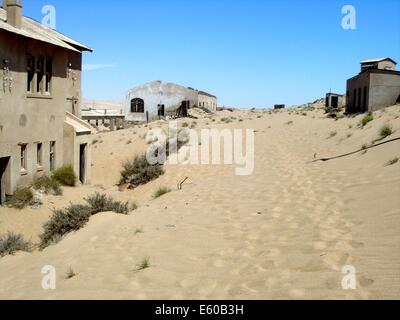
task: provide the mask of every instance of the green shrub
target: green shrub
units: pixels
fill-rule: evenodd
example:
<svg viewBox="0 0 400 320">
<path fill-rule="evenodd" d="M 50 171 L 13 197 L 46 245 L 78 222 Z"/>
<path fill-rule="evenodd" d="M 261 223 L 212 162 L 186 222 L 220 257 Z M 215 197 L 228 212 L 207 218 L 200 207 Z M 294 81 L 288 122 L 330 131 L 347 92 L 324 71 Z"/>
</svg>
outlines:
<svg viewBox="0 0 400 320">
<path fill-rule="evenodd" d="M 84 199 L 89 204 L 90 208 L 91 215 L 93 215 L 101 212 L 105 212 L 112 211 L 116 213 L 127 214 L 129 211 L 129 207 L 128 202 L 123 202 L 115 201 L 110 197 L 104 194 L 96 193 Z"/>
<path fill-rule="evenodd" d="M 172 190 L 166 187 L 160 187 L 153 195 L 153 199 L 155 199 L 161 197 L 161 196 L 166 194 L 170 192 Z"/>
<path fill-rule="evenodd" d="M 158 164 L 152 165 L 148 163 L 147 159 L 145 154 L 140 156 L 136 156 L 133 160 L 128 160 L 123 164 L 123 168 L 121 172 L 120 184 L 128 184 L 130 188 L 135 188 L 156 179 L 160 176 L 164 174 L 164 170 L 162 166 Z"/>
<path fill-rule="evenodd" d="M 12 255 L 16 253 L 18 251 L 29 251 L 33 248 L 31 243 L 24 240 L 22 235 L 9 232 L 9 233 L 0 237 L 0 257 L 2 257 L 8 255 Z"/>
<path fill-rule="evenodd" d="M 393 130 L 391 126 L 387 124 L 383 126 L 380 130 L 380 136 L 383 138 L 385 138 L 389 136 L 393 133 Z"/>
<path fill-rule="evenodd" d="M 20 209 L 20 210 L 31 204 L 33 199 L 33 194 L 29 187 L 23 186 L 22 187 L 18 187 L 14 192 L 14 193 L 9 199 L 7 203 L 10 206 L 14 208 Z"/>
<path fill-rule="evenodd" d="M 52 172 L 52 178 L 59 182 L 61 184 L 65 186 L 75 186 L 76 180 L 77 179 L 73 169 L 71 166 L 64 166 Z"/>
<path fill-rule="evenodd" d="M 139 263 L 138 263 L 136 267 L 138 271 L 146 269 L 150 267 L 150 259 L 151 258 L 147 257 L 145 258 Z"/>
<path fill-rule="evenodd" d="M 370 122 L 374 120 L 374 116 L 373 116 L 372 112 L 369 112 L 368 114 L 363 117 L 361 121 L 361 125 L 364 127 L 366 125 Z"/>
<path fill-rule="evenodd" d="M 62 190 L 59 182 L 52 177 L 50 177 L 45 175 L 43 176 L 37 177 L 35 178 L 33 183 L 33 187 L 35 190 L 39 190 L 47 194 L 52 194 L 57 196 L 62 195 Z"/>
<path fill-rule="evenodd" d="M 53 242 L 57 242 L 63 236 L 70 232 L 79 230 L 88 222 L 91 215 L 91 210 L 89 206 L 81 205 L 76 205 L 72 204 L 65 209 L 61 210 L 57 209 L 53 211 L 53 214 L 50 220 L 44 224 L 43 228 L 44 230 L 40 237 L 40 248 L 43 249 L 49 245 Z"/>
</svg>

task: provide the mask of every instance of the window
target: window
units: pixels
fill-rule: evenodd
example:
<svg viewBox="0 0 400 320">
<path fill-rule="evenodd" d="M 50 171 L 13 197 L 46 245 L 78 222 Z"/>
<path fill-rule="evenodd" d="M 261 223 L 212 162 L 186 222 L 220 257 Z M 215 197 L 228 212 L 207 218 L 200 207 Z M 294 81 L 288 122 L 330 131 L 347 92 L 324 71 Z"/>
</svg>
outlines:
<svg viewBox="0 0 400 320">
<path fill-rule="evenodd" d="M 36 75 L 37 79 L 36 86 L 36 93 L 42 93 L 43 91 L 43 87 L 44 69 L 44 64 L 45 62 L 43 57 L 41 57 L 37 59 L 36 70 Z"/>
<path fill-rule="evenodd" d="M 53 69 L 52 60 L 48 58 L 42 57 L 35 58 L 35 57 L 28 55 L 27 60 L 27 92 L 34 94 L 42 94 L 49 95 L 51 92 L 51 82 L 53 73 Z"/>
<path fill-rule="evenodd" d="M 131 112 L 134 113 L 144 113 L 144 100 L 143 100 L 139 98 L 135 98 L 131 100 Z"/>
<path fill-rule="evenodd" d="M 37 164 L 38 166 L 42 166 L 42 143 L 37 143 Z"/>
<path fill-rule="evenodd" d="M 34 84 L 34 80 L 35 70 L 34 72 L 35 66 L 35 58 L 31 56 L 28 56 L 27 61 L 27 92 L 29 93 L 33 93 Z"/>
<path fill-rule="evenodd" d="M 21 170 L 24 171 L 27 169 L 27 146 L 26 144 L 22 144 L 21 146 L 20 144 L 20 160 Z"/>
<path fill-rule="evenodd" d="M 50 94 L 51 87 L 52 71 L 52 60 L 48 59 L 46 59 L 45 72 L 45 92 L 46 94 Z"/>
<path fill-rule="evenodd" d="M 50 171 L 53 171 L 55 168 L 55 147 L 56 143 L 55 141 L 51 141 L 50 144 L 50 150 L 49 154 L 50 164 Z"/>
</svg>

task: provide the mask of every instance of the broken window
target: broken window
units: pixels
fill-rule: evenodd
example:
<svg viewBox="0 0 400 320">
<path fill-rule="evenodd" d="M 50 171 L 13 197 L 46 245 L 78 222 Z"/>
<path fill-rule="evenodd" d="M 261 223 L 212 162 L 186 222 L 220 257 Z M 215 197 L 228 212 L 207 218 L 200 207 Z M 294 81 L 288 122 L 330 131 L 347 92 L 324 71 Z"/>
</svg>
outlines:
<svg viewBox="0 0 400 320">
<path fill-rule="evenodd" d="M 37 79 L 36 84 L 36 93 L 43 93 L 43 87 L 44 75 L 44 71 L 45 65 L 44 67 L 45 59 L 42 57 L 41 57 L 37 59 L 36 72 Z"/>
<path fill-rule="evenodd" d="M 27 168 L 27 145 L 25 144 L 21 144 L 20 147 L 20 160 L 21 170 L 26 170 Z"/>
<path fill-rule="evenodd" d="M 37 143 L 37 164 L 38 166 L 42 166 L 42 143 Z"/>
<path fill-rule="evenodd" d="M 27 61 L 27 92 L 32 93 L 33 91 L 34 83 L 35 65 L 35 58 L 32 56 L 28 56 Z"/>
<path fill-rule="evenodd" d="M 135 98 L 131 100 L 131 112 L 134 113 L 144 113 L 144 100 L 139 98 Z"/>
<path fill-rule="evenodd" d="M 51 141 L 50 144 L 50 150 L 49 154 L 50 162 L 50 171 L 53 171 L 55 168 L 55 147 L 56 143 L 55 141 Z"/>
<path fill-rule="evenodd" d="M 46 94 L 50 94 L 51 87 L 52 71 L 52 60 L 50 59 L 46 59 L 45 70 L 45 92 Z"/>
</svg>

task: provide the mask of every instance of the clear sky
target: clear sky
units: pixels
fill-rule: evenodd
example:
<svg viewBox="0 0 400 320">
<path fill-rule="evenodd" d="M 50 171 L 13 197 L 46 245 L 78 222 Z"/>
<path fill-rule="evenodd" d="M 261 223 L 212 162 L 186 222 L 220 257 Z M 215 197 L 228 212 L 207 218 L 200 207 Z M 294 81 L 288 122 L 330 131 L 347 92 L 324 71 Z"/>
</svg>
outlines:
<svg viewBox="0 0 400 320">
<path fill-rule="evenodd" d="M 24 0 L 24 14 L 40 21 L 44 15 L 40 12 L 44 5 L 53 5 L 57 11 L 57 30 L 93 48 L 95 53 L 84 53 L 83 94 L 85 98 L 107 100 L 123 100 L 126 91 L 132 87 L 154 80 L 163 80 L 197 88 L 218 95 L 220 105 L 244 107 L 270 107 L 277 102 L 291 105 L 309 102 L 321 97 L 330 90 L 345 93 L 346 79 L 358 73 L 360 60 L 389 56 L 400 63 L 400 0 L 274 0 L 103 0 Z M 352 4 L 356 10 L 356 30 L 346 30 L 342 28 L 342 6 Z"/>
</svg>

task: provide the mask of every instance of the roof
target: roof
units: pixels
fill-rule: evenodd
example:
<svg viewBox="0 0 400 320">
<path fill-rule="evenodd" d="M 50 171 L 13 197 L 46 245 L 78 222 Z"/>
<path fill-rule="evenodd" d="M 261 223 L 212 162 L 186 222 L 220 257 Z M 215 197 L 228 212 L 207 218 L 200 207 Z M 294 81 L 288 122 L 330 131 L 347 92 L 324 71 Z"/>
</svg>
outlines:
<svg viewBox="0 0 400 320">
<path fill-rule="evenodd" d="M 7 18 L 6 10 L 0 7 L 0 29 L 28 38 L 33 39 L 44 42 L 70 50 L 77 52 L 88 51 L 92 52 L 92 49 L 62 34 L 32 19 L 27 17 L 22 17 L 21 29 L 14 27 L 6 22 Z"/>
<path fill-rule="evenodd" d="M 79 118 L 68 112 L 66 112 L 66 114 L 65 123 L 69 125 L 73 128 L 77 135 L 80 135 L 91 134 L 93 130 L 93 128 L 88 124 L 84 121 Z"/>
<path fill-rule="evenodd" d="M 198 94 L 208 96 L 213 98 L 217 98 L 217 97 L 213 95 L 203 91 L 198 91 Z"/>
<path fill-rule="evenodd" d="M 392 59 L 388 57 L 384 57 L 386 58 L 371 59 L 362 61 L 359 63 L 363 64 L 376 63 L 381 62 L 386 60 L 390 60 L 391 61 L 395 64 L 397 64 L 397 62 Z"/>
</svg>

